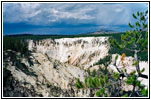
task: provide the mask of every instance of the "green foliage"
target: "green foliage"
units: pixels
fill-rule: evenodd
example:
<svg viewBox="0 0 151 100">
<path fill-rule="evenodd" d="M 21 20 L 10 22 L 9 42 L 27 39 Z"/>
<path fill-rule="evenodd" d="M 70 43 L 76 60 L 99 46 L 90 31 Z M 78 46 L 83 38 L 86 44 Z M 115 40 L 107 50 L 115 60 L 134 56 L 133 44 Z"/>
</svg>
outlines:
<svg viewBox="0 0 151 100">
<path fill-rule="evenodd" d="M 27 54 L 29 52 L 28 49 L 28 45 L 26 41 L 21 39 L 17 39 L 13 37 L 5 36 L 3 38 L 3 49 L 4 51 L 8 50 L 17 51 L 15 52 L 20 52 L 22 54 Z"/>
<path fill-rule="evenodd" d="M 127 93 L 122 96 L 120 97 L 128 97 L 128 94 Z"/>
<path fill-rule="evenodd" d="M 105 88 L 101 88 L 100 90 L 96 92 L 96 96 L 98 96 L 98 97 L 104 94 L 105 92 Z M 107 97 L 107 94 L 106 95 Z"/>
<path fill-rule="evenodd" d="M 79 78 L 78 77 L 76 84 L 75 85 L 77 89 L 84 88 L 84 84 L 83 86 L 82 81 L 81 83 Z"/>
<path fill-rule="evenodd" d="M 132 65 L 134 66 L 135 64 L 135 66 L 138 65 L 138 60 L 134 61 Z"/>
<path fill-rule="evenodd" d="M 130 28 L 134 28 L 134 26 L 129 23 L 130 24 L 128 24 Z"/>
<path fill-rule="evenodd" d="M 134 24 L 139 27 L 140 27 L 140 23 L 138 21 Z"/>
<path fill-rule="evenodd" d="M 101 76 L 100 81 L 101 86 L 104 86 L 104 81 L 102 77 Z"/>
<path fill-rule="evenodd" d="M 86 77 L 85 79 L 85 85 L 88 86 L 87 83 L 88 81 Z"/>
<path fill-rule="evenodd" d="M 111 46 L 109 52 L 111 54 L 119 53 L 118 54 L 122 55 L 123 51 L 127 56 L 133 56 L 133 53 L 125 49 L 123 49 L 121 50 L 119 46 L 113 44 L 115 43 L 111 42 L 112 40 L 116 40 L 116 43 L 117 41 L 121 42 L 120 39 L 121 41 L 121 37 L 117 37 L 119 38 L 113 38 L 115 39 L 111 38 L 110 39 Z M 147 52 L 141 52 L 137 55 L 140 57 L 140 60 L 147 61 L 148 59 L 147 55 L 149 54 Z M 141 42 L 141 43 L 145 41 L 143 40 L 139 42 Z M 126 47 L 130 49 L 131 49 L 130 45 L 129 47 Z M 129 45 L 128 43 L 132 44 L 129 42 L 126 44 Z M 143 50 L 145 51 L 147 49 Z M 132 42 L 133 42 L 133 41 L 132 40 Z M 117 44 L 118 44 L 119 43 L 117 43 Z"/>
<path fill-rule="evenodd" d="M 127 77 L 126 84 L 131 85 L 135 84 L 136 80 L 136 76 L 134 75 L 130 75 L 132 76 Z"/>
<path fill-rule="evenodd" d="M 133 18 L 137 19 L 136 15 L 134 13 L 132 14 Z"/>
<path fill-rule="evenodd" d="M 103 87 L 104 83 L 103 78 L 101 82 L 97 76 L 94 77 L 91 77 L 85 78 L 85 86 L 90 88 L 99 87 L 101 84 Z"/>
<path fill-rule="evenodd" d="M 116 55 L 115 58 L 116 61 L 118 59 L 118 55 Z"/>
<path fill-rule="evenodd" d="M 142 95 L 147 97 L 148 95 L 148 88 L 146 89 L 142 89 L 141 93 Z"/>
<path fill-rule="evenodd" d="M 107 83 L 108 81 L 108 76 L 106 74 L 104 77 L 104 82 Z"/>
<path fill-rule="evenodd" d="M 99 78 L 97 77 L 94 78 L 94 82 L 96 85 L 96 87 L 99 87 L 100 85 Z"/>
<path fill-rule="evenodd" d="M 111 94 L 113 94 L 116 90 L 116 89 L 120 89 L 120 87 L 117 87 L 115 88 L 113 84 L 111 83 L 116 82 L 118 82 L 115 84 L 119 84 L 118 80 L 113 78 L 112 74 L 109 72 L 104 73 L 105 68 L 104 70 L 104 68 L 100 68 L 100 69 L 95 71 L 95 75 L 92 76 L 93 71 L 92 73 L 91 71 L 89 75 L 91 76 L 86 77 L 84 82 L 82 83 L 81 83 L 85 89 L 94 89 L 92 90 L 96 92 L 93 93 L 95 93 L 94 95 L 101 97 L 99 96 L 103 97 L 101 96 L 106 97 L 111 96 Z M 79 83 L 79 81 L 77 78 L 77 82 Z M 77 89 L 77 86 L 76 87 Z"/>
<path fill-rule="evenodd" d="M 102 59 L 101 59 L 97 62 L 93 65 L 97 65 L 104 64 L 106 67 L 111 61 L 111 55 L 107 55 L 109 56 L 106 56 Z"/>
<path fill-rule="evenodd" d="M 145 71 L 145 69 L 144 67 L 141 71 L 141 73 Z"/>
<path fill-rule="evenodd" d="M 135 75 L 136 71 L 135 70 L 131 72 L 130 73 L 129 75 Z"/>
<path fill-rule="evenodd" d="M 139 16 L 139 12 L 137 12 L 137 16 Z"/>
<path fill-rule="evenodd" d="M 92 72 L 92 76 L 95 76 L 96 74 L 96 70 L 95 70 Z"/>
<path fill-rule="evenodd" d="M 97 91 L 96 94 L 97 97 L 99 97 L 101 93 L 99 92 L 101 91 Z"/>
<path fill-rule="evenodd" d="M 108 94 L 106 93 L 105 92 L 104 97 L 108 97 Z"/>
<path fill-rule="evenodd" d="M 136 86 L 140 87 L 141 83 L 140 81 L 136 81 Z"/>
<path fill-rule="evenodd" d="M 146 16 L 148 14 L 148 10 L 146 10 L 145 13 Z"/>
<path fill-rule="evenodd" d="M 129 23 L 129 25 L 132 29 L 133 27 L 133 31 L 126 32 L 126 34 L 121 36 L 121 40 L 122 42 L 121 44 L 124 44 L 124 48 L 125 48 L 131 51 L 134 55 L 134 56 L 133 56 L 135 60 L 132 65 L 136 67 L 136 71 L 132 71 L 126 78 L 127 78 L 126 80 L 126 84 L 131 85 L 133 85 L 133 89 L 134 91 L 136 86 L 139 88 L 136 90 L 141 90 L 141 82 L 136 78 L 139 78 L 135 75 L 137 70 L 138 74 L 138 76 L 143 72 L 144 72 L 145 69 L 142 69 L 140 72 L 139 64 L 139 60 L 141 59 L 136 57 L 141 55 L 138 55 L 142 52 L 146 52 L 147 56 L 148 55 L 146 51 L 148 50 L 148 32 L 147 28 L 148 24 L 147 21 L 148 17 L 147 15 L 148 11 L 144 12 L 137 12 L 137 16 L 134 14 L 132 14 L 133 18 L 139 20 L 137 21 L 136 21 L 135 25 L 133 25 Z M 141 91 L 142 95 L 144 93 L 145 95 L 145 90 L 142 93 Z M 117 44 L 118 43 L 114 44 L 117 45 Z M 135 56 L 136 54 L 138 56 Z M 118 44 L 120 45 L 120 43 Z"/>
<path fill-rule="evenodd" d="M 121 36 L 115 39 L 112 38 L 114 37 L 110 37 L 109 41 L 111 45 L 110 52 L 108 53 L 112 54 L 114 50 L 116 52 L 114 53 L 119 53 L 117 47 L 119 48 L 121 54 L 126 53 L 126 55 L 129 54 L 135 57 L 133 64 L 136 68 L 138 73 L 136 75 L 136 71 L 135 70 L 128 74 L 125 68 L 125 73 L 123 70 L 119 71 L 120 70 L 116 67 L 118 69 L 119 73 L 117 73 L 113 72 L 113 73 L 109 75 L 108 72 L 104 73 L 104 75 L 94 75 L 98 73 L 95 70 L 95 74 L 93 71 L 93 74 L 88 74 L 93 76 L 88 77 L 85 80 L 85 85 L 84 83 L 85 88 L 90 88 L 96 90 L 96 96 L 109 96 L 113 95 L 113 94 L 117 96 L 126 97 L 131 96 L 131 94 L 134 95 L 134 93 L 140 94 L 138 96 L 144 95 L 142 96 L 147 96 L 148 92 L 148 89 L 145 89 L 144 86 L 141 85 L 141 81 L 138 80 L 139 74 L 143 72 L 144 72 L 145 69 L 142 69 L 140 72 L 138 71 L 139 61 L 141 59 L 136 57 L 139 56 L 140 56 L 141 52 L 149 50 L 148 49 L 148 41 L 147 22 L 146 23 L 147 16 L 147 12 L 149 11 L 144 12 L 137 12 L 137 14 L 132 14 L 133 18 L 137 20 L 134 26 L 130 23 L 128 24 L 130 28 L 134 28 L 132 29 L 134 30 L 126 31 L 126 33 L 121 34 Z M 123 79 L 124 78 L 120 79 L 120 75 L 121 76 L 127 77 L 125 81 L 127 85 L 133 85 L 133 91 L 132 89 L 130 96 L 128 92 L 123 92 L 118 85 L 121 86 L 121 82 Z M 104 58 L 99 60 L 95 65 L 98 65 L 103 64 L 106 66 L 111 63 L 110 62 L 111 58 L 110 55 Z M 115 89 L 115 91 L 110 94 L 111 95 L 109 95 L 104 91 L 110 91 L 111 89 Z M 118 83 L 119 81 L 119 84 L 114 86 L 115 85 L 112 85 L 113 82 Z M 118 58 L 118 56 L 116 56 L 115 59 L 116 61 Z M 117 95 L 116 93 L 114 93 L 116 91 L 118 91 Z M 107 69 L 107 67 L 104 68 Z M 115 87 L 117 86 L 118 88 Z M 139 51 L 139 55 L 138 53 Z M 145 53 L 147 54 L 147 52 Z"/>
<path fill-rule="evenodd" d="M 117 73 L 113 72 L 113 78 L 115 79 L 119 79 L 119 73 Z"/>
<path fill-rule="evenodd" d="M 132 27 L 132 30 L 128 31 L 125 32 L 127 33 L 121 34 L 121 37 L 115 38 L 114 39 L 112 38 L 110 39 L 111 47 L 112 45 L 110 52 L 113 53 L 118 53 L 120 54 L 124 52 L 127 56 L 133 56 L 133 52 L 131 51 L 136 50 L 138 50 L 139 51 L 138 56 L 140 60 L 148 60 L 148 58 L 144 56 L 147 56 L 148 54 L 148 52 L 146 52 L 148 49 L 148 30 L 147 32 L 148 26 L 148 21 L 147 23 L 148 15 L 148 11 L 144 12 L 137 12 L 137 14 L 132 14 L 133 18 L 137 20 L 134 25 L 130 23 L 128 24 L 131 29 Z"/>
<path fill-rule="evenodd" d="M 120 77 L 119 73 L 115 73 L 114 71 L 113 73 L 107 72 L 106 74 L 102 74 L 104 73 L 103 70 L 99 69 L 100 70 L 95 71 L 95 75 L 93 76 L 90 76 L 86 77 L 84 82 L 83 83 L 78 79 L 77 78 L 76 88 L 81 89 L 83 88 L 88 89 L 88 88 L 93 89 L 94 92 L 95 90 L 95 95 L 99 97 L 117 96 L 126 97 L 130 96 L 129 95 L 129 92 L 126 92 L 121 89 Z M 127 76 L 126 83 L 129 85 L 134 85 L 135 83 L 136 87 L 138 87 L 140 92 L 138 93 L 144 93 L 141 95 L 145 96 L 147 94 L 145 94 L 147 90 L 144 90 L 144 86 L 141 85 L 141 81 L 137 80 L 136 71 L 132 71 L 130 75 L 129 76 L 128 78 Z M 93 72 L 90 72 L 90 75 L 92 75 Z M 117 84 L 112 84 L 115 83 Z"/>
</svg>

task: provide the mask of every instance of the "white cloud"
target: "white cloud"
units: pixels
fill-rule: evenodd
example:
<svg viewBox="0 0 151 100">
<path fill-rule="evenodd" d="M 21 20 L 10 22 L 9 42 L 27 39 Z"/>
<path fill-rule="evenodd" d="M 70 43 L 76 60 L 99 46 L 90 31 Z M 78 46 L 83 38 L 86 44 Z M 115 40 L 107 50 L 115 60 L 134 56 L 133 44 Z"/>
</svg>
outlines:
<svg viewBox="0 0 151 100">
<path fill-rule="evenodd" d="M 54 10 L 53 13 L 52 17 L 53 16 L 57 18 L 66 19 L 67 19 L 71 18 L 76 19 L 84 20 L 91 19 L 95 18 L 90 15 L 84 14 L 86 13 L 82 10 L 77 12 L 73 12 L 63 11 Z"/>
<path fill-rule="evenodd" d="M 146 4 L 138 3 L 140 4 L 104 4 L 100 3 L 96 4 L 91 3 L 87 4 L 83 3 L 58 3 L 33 3 L 4 3 L 3 7 L 4 17 L 4 22 L 14 23 L 23 22 L 38 25 L 50 25 L 55 22 L 55 23 L 58 22 L 59 23 L 64 22 L 70 24 L 89 23 L 91 23 L 101 25 L 124 25 L 131 21 L 132 21 L 131 16 L 132 13 L 137 11 L 144 10 L 144 9 L 146 6 Z"/>
</svg>

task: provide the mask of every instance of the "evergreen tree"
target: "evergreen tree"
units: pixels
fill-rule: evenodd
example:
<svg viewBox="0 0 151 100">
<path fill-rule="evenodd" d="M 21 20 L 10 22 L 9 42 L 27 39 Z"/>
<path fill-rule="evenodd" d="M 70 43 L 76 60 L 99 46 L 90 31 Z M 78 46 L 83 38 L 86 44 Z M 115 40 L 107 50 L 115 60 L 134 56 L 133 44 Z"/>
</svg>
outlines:
<svg viewBox="0 0 151 100">
<path fill-rule="evenodd" d="M 124 49 L 133 53 L 134 60 L 133 65 L 136 66 L 136 71 L 132 71 L 129 75 L 126 71 L 126 68 L 124 72 L 122 71 L 124 70 L 119 69 L 117 65 L 116 66 L 116 60 L 115 62 L 114 64 L 118 72 L 119 73 L 109 73 L 109 72 L 102 75 L 98 74 L 91 76 L 91 73 L 89 74 L 90 76 L 85 78 L 85 82 L 83 84 L 78 78 L 76 85 L 76 86 L 78 89 L 83 88 L 89 88 L 90 90 L 90 96 L 95 96 L 93 95 L 100 96 L 105 96 L 103 97 L 110 96 L 119 96 L 123 97 L 138 96 L 148 96 L 148 89 L 145 88 L 138 79 L 138 77 L 147 78 L 148 80 L 148 76 L 141 73 L 146 69 L 144 69 L 140 70 L 140 68 L 139 63 L 140 59 L 138 55 L 141 52 L 148 52 L 148 11 L 144 11 L 146 12 L 137 12 L 137 14 L 132 14 L 133 18 L 137 20 L 135 23 L 135 25 L 133 25 L 130 23 L 129 22 L 129 26 L 131 29 L 130 31 L 126 31 L 126 33 L 121 35 L 121 42 L 117 42 L 114 38 L 110 40 L 111 46 L 115 45 L 122 50 Z M 130 92 L 132 93 L 124 93 L 122 89 L 121 88 L 121 82 L 125 82 L 124 80 L 120 78 L 121 76 L 124 77 L 126 77 L 126 84 L 129 85 L 133 85 L 133 90 Z M 121 57 L 122 65 L 125 66 L 124 62 L 126 54 L 124 52 Z M 119 59 L 118 58 L 116 55 L 115 60 Z M 96 92 L 95 93 L 95 94 L 92 93 Z"/>
<path fill-rule="evenodd" d="M 121 35 L 121 43 L 118 43 L 115 39 L 111 39 L 110 41 L 112 45 L 115 45 L 122 50 L 124 49 L 128 51 L 133 53 L 134 61 L 133 65 L 137 66 L 136 67 L 136 70 L 139 76 L 141 77 L 148 78 L 148 76 L 146 75 L 141 74 L 140 68 L 139 64 L 140 58 L 138 55 L 139 53 L 144 52 L 148 53 L 148 20 L 147 22 L 148 18 L 148 10 L 144 12 L 137 12 L 137 14 L 132 14 L 133 18 L 137 20 L 135 23 L 135 25 L 133 25 L 130 23 L 129 22 L 129 27 L 133 29 L 129 31 L 126 31 L 126 33 Z"/>
</svg>

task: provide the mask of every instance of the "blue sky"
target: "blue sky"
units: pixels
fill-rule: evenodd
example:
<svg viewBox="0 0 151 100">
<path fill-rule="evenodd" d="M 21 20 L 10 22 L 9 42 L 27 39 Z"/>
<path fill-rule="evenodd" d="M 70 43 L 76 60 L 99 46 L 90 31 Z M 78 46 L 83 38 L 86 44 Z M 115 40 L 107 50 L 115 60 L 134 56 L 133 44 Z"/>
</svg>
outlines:
<svg viewBox="0 0 151 100">
<path fill-rule="evenodd" d="M 112 30 L 116 31 L 123 32 L 126 30 L 129 30 L 128 26 L 128 22 L 134 22 L 134 20 L 131 15 L 133 14 L 131 13 L 135 13 L 138 11 L 143 11 L 147 9 L 148 9 L 148 7 L 147 3 L 3 3 L 3 33 L 6 34 L 21 34 L 25 33 L 36 34 L 75 34 L 91 32 L 96 31 L 101 29 Z"/>
</svg>

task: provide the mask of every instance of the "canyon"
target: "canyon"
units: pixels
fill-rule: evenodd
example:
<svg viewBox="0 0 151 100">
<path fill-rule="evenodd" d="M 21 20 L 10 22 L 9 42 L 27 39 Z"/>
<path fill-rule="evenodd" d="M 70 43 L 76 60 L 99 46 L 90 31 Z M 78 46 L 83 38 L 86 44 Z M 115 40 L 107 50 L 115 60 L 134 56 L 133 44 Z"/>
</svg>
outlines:
<svg viewBox="0 0 151 100">
<path fill-rule="evenodd" d="M 85 78 L 88 74 L 86 70 L 90 69 L 91 72 L 105 66 L 101 65 L 95 65 L 99 60 L 109 55 L 110 45 L 108 41 L 109 37 L 82 37 L 78 38 L 72 38 L 50 39 L 46 39 L 35 41 L 37 40 L 28 40 L 28 48 L 31 53 L 27 57 L 17 52 L 9 50 L 8 51 L 4 51 L 3 56 L 4 56 L 3 63 L 3 68 L 6 68 L 3 73 L 4 77 L 10 80 L 3 80 L 7 82 L 3 89 L 3 93 L 4 97 L 11 96 L 9 97 L 17 96 L 22 97 L 26 96 L 31 97 L 90 97 L 90 90 L 79 90 L 75 88 L 75 84 L 78 77 L 83 83 Z M 112 54 L 112 61 L 109 65 L 107 69 L 112 71 L 117 72 L 113 62 L 115 62 L 115 55 L 119 55 L 117 62 L 119 68 L 122 68 L 121 57 L 119 54 Z M 129 73 L 133 70 L 136 70 L 133 64 L 133 57 L 126 57 L 124 62 L 127 66 L 126 68 Z M 145 72 L 142 72 L 148 75 L 148 61 L 141 61 L 140 63 L 141 69 L 145 68 Z M 143 84 L 147 87 L 148 85 L 148 80 L 140 78 Z M 132 88 L 122 87 L 124 88 L 130 89 Z M 12 77 L 8 77 L 9 74 Z"/>
</svg>

